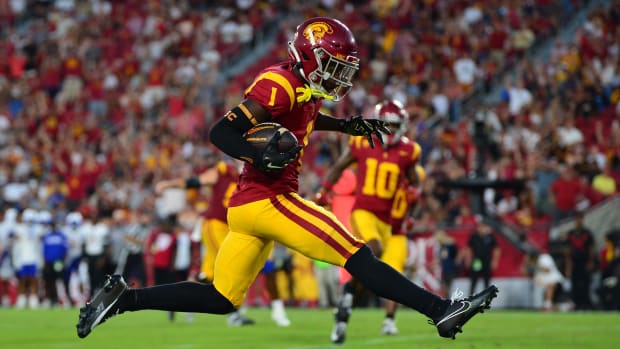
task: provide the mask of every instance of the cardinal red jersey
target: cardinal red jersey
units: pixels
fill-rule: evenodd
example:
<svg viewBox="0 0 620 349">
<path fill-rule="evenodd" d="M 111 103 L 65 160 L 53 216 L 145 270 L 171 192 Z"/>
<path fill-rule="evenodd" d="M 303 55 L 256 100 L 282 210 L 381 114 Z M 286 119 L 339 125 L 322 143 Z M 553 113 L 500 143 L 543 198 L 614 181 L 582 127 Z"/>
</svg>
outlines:
<svg viewBox="0 0 620 349">
<path fill-rule="evenodd" d="M 235 167 L 223 161 L 219 161 L 215 166 L 218 173 L 218 177 L 217 181 L 213 186 L 211 190 L 211 196 L 207 210 L 203 214 L 204 219 L 217 219 L 221 221 L 226 222 L 227 207 L 232 194 L 237 186 L 238 172 Z"/>
<path fill-rule="evenodd" d="M 363 209 L 373 213 L 384 222 L 390 222 L 390 214 L 394 197 L 404 176 L 407 169 L 415 165 L 421 153 L 421 149 L 418 144 L 404 137 L 397 143 L 387 148 L 378 145 L 372 148 L 365 137 L 351 137 L 349 144 L 351 153 L 357 163 L 357 178 L 356 199 L 352 210 Z"/>
<path fill-rule="evenodd" d="M 271 66 L 260 72 L 254 81 L 245 91 L 244 98 L 256 101 L 270 113 L 272 121 L 280 124 L 294 133 L 302 147 L 307 146 L 309 136 L 313 129 L 315 121 L 322 103 L 321 99 L 310 98 L 309 88 L 297 77 L 292 73 L 290 63 L 284 63 Z M 277 172 L 262 172 L 250 164 L 245 164 L 240 177 L 238 189 L 230 199 L 230 206 L 237 206 L 258 200 L 298 191 L 298 179 L 303 153 L 303 148 L 298 157 L 281 171 Z M 248 119 L 253 120 L 252 116 L 247 112 Z"/>
</svg>

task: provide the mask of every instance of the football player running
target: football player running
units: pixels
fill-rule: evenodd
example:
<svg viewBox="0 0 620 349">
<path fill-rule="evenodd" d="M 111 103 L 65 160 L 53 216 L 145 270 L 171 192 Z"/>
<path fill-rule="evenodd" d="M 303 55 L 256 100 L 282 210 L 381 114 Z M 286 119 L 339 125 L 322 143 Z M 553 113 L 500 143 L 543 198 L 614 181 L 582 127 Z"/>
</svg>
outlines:
<svg viewBox="0 0 620 349">
<path fill-rule="evenodd" d="M 421 155 L 421 147 L 404 136 L 408 120 L 408 114 L 400 102 L 393 100 L 376 104 L 374 116 L 384 121 L 392 134 L 382 136 L 382 147 L 371 147 L 368 139 L 361 137 L 350 137 L 349 146 L 327 173 L 322 188 L 318 191 L 317 203 L 323 205 L 325 199 L 332 187 L 338 180 L 344 170 L 353 164 L 357 163 L 357 186 L 355 192 L 355 199 L 350 218 L 351 227 L 355 235 L 365 241 L 373 253 L 393 268 L 402 273 L 406 256 L 406 239 L 392 239 L 391 213 L 396 192 L 404 178 L 413 184 L 418 182 L 415 167 Z M 353 304 L 354 295 L 362 288 L 358 280 L 354 278 L 346 282 L 335 313 L 335 323 L 331 336 L 332 342 L 339 344 L 344 343 L 347 325 Z M 389 241 L 391 244 L 390 253 L 382 255 Z M 393 313 L 387 313 L 388 319 L 393 319 Z"/>
<path fill-rule="evenodd" d="M 352 87 L 352 80 L 359 67 L 358 48 L 351 30 L 340 21 L 325 17 L 307 19 L 298 26 L 294 38 L 289 43 L 289 61 L 270 66 L 260 72 L 244 93 L 244 99 L 213 126 L 210 132 L 210 141 L 226 154 L 246 162 L 240 176 L 237 188 L 230 198 L 227 215 L 229 231 L 216 257 L 213 284 L 186 282 L 143 288 L 129 288 L 120 275 L 110 276 L 102 290 L 81 310 L 77 326 L 78 336 L 85 337 L 98 325 L 112 316 L 123 312 L 149 309 L 173 311 L 227 314 L 241 306 L 248 289 L 263 266 L 275 241 L 308 257 L 344 267 L 351 275 L 376 294 L 413 308 L 431 318 L 441 337 L 453 337 L 469 319 L 489 305 L 498 290 L 493 287 L 467 299 L 451 300 L 443 299 L 415 285 L 400 273 L 376 258 L 364 242 L 347 231 L 332 213 L 297 194 L 302 152 L 314 130 L 338 131 L 356 136 L 365 136 L 373 147 L 372 135 L 382 139 L 381 133 L 388 133 L 383 120 L 358 118 L 339 119 L 319 112 L 323 100 L 341 101 Z M 256 124 L 267 121 L 276 122 L 293 132 L 301 145 L 286 152 L 277 151 L 278 137 L 273 137 L 270 144 L 261 152 L 244 140 L 243 134 Z"/>
<path fill-rule="evenodd" d="M 407 228 L 408 222 L 406 221 L 412 217 L 420 192 L 420 188 L 426 177 L 425 169 L 420 165 L 415 165 L 415 169 L 417 182 L 411 183 L 406 178 L 402 181 L 394 196 L 390 217 L 392 233 L 385 245 L 381 259 L 387 263 L 394 266 L 398 270 L 404 270 L 407 262 L 408 252 Z M 381 330 L 382 333 L 388 335 L 394 335 L 398 334 L 398 329 L 396 325 L 395 316 L 398 304 L 390 300 L 385 300 L 384 304 L 386 315 Z"/>
</svg>

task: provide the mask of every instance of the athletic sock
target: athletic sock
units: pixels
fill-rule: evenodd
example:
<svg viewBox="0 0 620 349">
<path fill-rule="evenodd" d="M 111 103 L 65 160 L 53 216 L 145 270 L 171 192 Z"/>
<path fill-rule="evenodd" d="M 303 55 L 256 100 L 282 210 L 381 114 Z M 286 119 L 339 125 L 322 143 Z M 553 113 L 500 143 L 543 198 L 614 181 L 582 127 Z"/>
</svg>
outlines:
<svg viewBox="0 0 620 349">
<path fill-rule="evenodd" d="M 119 301 L 119 307 L 121 311 L 132 311 L 149 309 L 170 311 L 208 313 L 215 314 L 227 314 L 235 310 L 231 302 L 215 289 L 214 284 L 206 284 L 202 283 L 186 281 L 177 283 L 167 284 L 150 287 L 133 289 L 129 289 L 123 295 Z"/>
<path fill-rule="evenodd" d="M 378 296 L 390 299 L 396 302 L 407 306 L 416 310 L 432 319 L 436 319 L 445 313 L 450 302 L 443 299 L 427 291 L 411 282 L 400 273 L 375 257 L 367 246 L 363 246 L 353 255 L 347 261 L 344 267 L 350 274 Z"/>
</svg>

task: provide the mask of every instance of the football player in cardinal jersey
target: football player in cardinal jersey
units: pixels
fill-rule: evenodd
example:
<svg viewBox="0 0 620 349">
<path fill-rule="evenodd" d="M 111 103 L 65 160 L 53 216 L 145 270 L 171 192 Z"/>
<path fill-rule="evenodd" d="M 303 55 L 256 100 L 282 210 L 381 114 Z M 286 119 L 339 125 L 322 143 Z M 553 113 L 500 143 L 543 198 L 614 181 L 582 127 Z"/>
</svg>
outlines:
<svg viewBox="0 0 620 349">
<path fill-rule="evenodd" d="M 350 29 L 337 19 L 316 16 L 298 25 L 294 38 L 289 43 L 290 60 L 264 68 L 244 92 L 243 100 L 216 123 L 210 131 L 210 141 L 226 154 L 246 162 L 240 176 L 237 188 L 230 198 L 227 215 L 229 231 L 216 257 L 213 284 L 186 282 L 143 288 L 129 288 L 120 274 L 111 276 L 102 290 L 80 312 L 77 328 L 79 337 L 86 337 L 96 325 L 119 313 L 148 309 L 225 314 L 237 309 L 243 302 L 249 287 L 262 268 L 271 251 L 275 241 L 308 257 L 344 267 L 354 277 L 376 294 L 416 309 L 433 320 L 441 337 L 453 337 L 469 319 L 489 305 L 497 290 L 493 288 L 467 299 L 451 301 L 432 294 L 417 286 L 391 267 L 377 259 L 363 241 L 349 232 L 332 213 L 297 194 L 303 148 L 307 146 L 310 135 L 314 130 L 337 131 L 351 135 L 367 137 L 369 146 L 374 146 L 373 135 L 382 140 L 382 133 L 389 133 L 383 120 L 354 117 L 346 119 L 337 118 L 318 112 L 324 100 L 341 101 L 352 87 L 352 80 L 359 67 L 358 47 Z M 285 152 L 278 151 L 279 133 L 275 134 L 264 149 L 258 150 L 244 139 L 243 134 L 257 123 L 276 122 L 294 133 L 300 145 Z"/>
<path fill-rule="evenodd" d="M 214 273 L 215 261 L 219 249 L 229 230 L 226 217 L 229 199 L 236 188 L 239 175 L 237 167 L 223 160 L 219 160 L 199 175 L 194 177 L 163 180 L 157 183 L 155 187 L 156 194 L 160 194 L 168 188 L 192 188 L 209 187 L 211 191 L 207 210 L 202 214 L 202 218 L 199 222 L 201 226 L 201 239 L 205 252 L 202 258 L 199 279 L 204 282 L 212 282 Z M 290 324 L 284 308 L 284 304 L 275 291 L 269 290 L 269 294 L 272 299 L 273 319 L 280 326 L 286 326 Z M 230 314 L 227 321 L 230 326 L 242 326 L 255 324 L 254 320 L 247 318 L 242 311 L 236 310 Z M 275 283 L 275 274 L 264 275 Z"/>
<path fill-rule="evenodd" d="M 232 193 L 236 188 L 239 172 L 236 167 L 220 159 L 197 176 L 186 178 L 178 178 L 159 181 L 155 186 L 155 193 L 160 195 L 169 188 L 175 188 L 198 189 L 202 187 L 210 187 L 209 205 L 199 221 L 201 232 L 201 240 L 205 253 L 203 254 L 199 277 L 204 282 L 212 282 L 216 255 L 228 232 L 226 217 L 228 202 Z M 241 326 L 254 324 L 254 320 L 245 317 L 241 311 L 237 310 L 229 314 L 227 323 L 231 326 Z"/>
<path fill-rule="evenodd" d="M 408 114 L 400 102 L 394 100 L 378 103 L 375 108 L 375 116 L 385 122 L 391 130 L 391 135 L 383 135 L 383 146 L 374 148 L 370 146 L 368 140 L 362 137 L 350 137 L 349 146 L 326 175 L 322 188 L 319 192 L 319 199 L 324 197 L 346 168 L 355 163 L 357 164 L 357 187 L 355 193 L 355 202 L 352 209 L 350 223 L 354 234 L 364 240 L 375 255 L 381 258 L 384 250 L 392 235 L 391 214 L 394 198 L 401 182 L 406 179 L 411 183 L 418 182 L 415 166 L 421 156 L 421 149 L 418 144 L 404 137 L 408 120 Z M 335 314 L 336 322 L 331 337 L 333 342 L 339 344 L 345 341 L 346 326 L 352 309 L 354 295 L 361 286 L 355 278 L 344 284 L 344 289 Z M 395 240 L 391 243 L 403 242 L 401 248 L 392 247 L 389 260 L 381 259 L 399 272 L 403 272 L 404 264 L 397 261 L 406 259 L 406 241 Z"/>
<path fill-rule="evenodd" d="M 420 194 L 420 187 L 426 177 L 425 169 L 420 165 L 415 165 L 415 169 L 417 182 L 412 183 L 407 179 L 402 180 L 394 196 L 390 216 L 390 220 L 392 233 L 385 245 L 381 259 L 398 270 L 404 270 L 407 262 L 408 253 L 407 226 L 407 220 L 412 218 L 414 208 Z M 390 300 L 385 300 L 386 317 L 384 320 L 381 331 L 383 334 L 390 335 L 398 334 L 398 330 L 396 326 L 395 315 L 398 304 Z"/>
</svg>

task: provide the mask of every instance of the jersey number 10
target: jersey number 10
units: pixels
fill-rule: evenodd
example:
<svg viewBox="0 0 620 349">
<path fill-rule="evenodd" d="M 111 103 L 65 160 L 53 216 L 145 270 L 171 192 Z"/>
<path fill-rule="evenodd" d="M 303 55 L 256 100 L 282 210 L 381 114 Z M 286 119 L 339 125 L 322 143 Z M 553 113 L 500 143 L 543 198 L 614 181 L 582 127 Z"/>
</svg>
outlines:
<svg viewBox="0 0 620 349">
<path fill-rule="evenodd" d="M 400 172 L 400 168 L 398 164 L 390 162 L 380 162 L 376 159 L 372 158 L 368 158 L 366 161 L 366 174 L 362 191 L 363 194 L 369 196 L 375 196 L 382 199 L 392 199 L 397 189 Z"/>
</svg>

